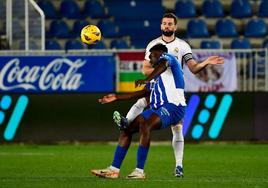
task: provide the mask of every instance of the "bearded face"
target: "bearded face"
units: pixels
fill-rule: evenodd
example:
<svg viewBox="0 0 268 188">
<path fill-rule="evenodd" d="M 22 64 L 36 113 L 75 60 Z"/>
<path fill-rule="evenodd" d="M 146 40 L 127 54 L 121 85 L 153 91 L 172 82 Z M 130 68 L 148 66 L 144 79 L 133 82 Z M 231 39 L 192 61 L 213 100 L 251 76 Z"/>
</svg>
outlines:
<svg viewBox="0 0 268 188">
<path fill-rule="evenodd" d="M 165 30 L 167 31 L 163 30 L 162 29 L 162 34 L 165 36 L 169 37 L 173 35 L 175 32 L 173 31 Z"/>
<path fill-rule="evenodd" d="M 168 37 L 172 36 L 175 32 L 177 28 L 177 25 L 176 27 L 175 22 L 173 18 L 163 18 L 162 21 L 161 26 L 161 30 L 163 35 Z"/>
</svg>

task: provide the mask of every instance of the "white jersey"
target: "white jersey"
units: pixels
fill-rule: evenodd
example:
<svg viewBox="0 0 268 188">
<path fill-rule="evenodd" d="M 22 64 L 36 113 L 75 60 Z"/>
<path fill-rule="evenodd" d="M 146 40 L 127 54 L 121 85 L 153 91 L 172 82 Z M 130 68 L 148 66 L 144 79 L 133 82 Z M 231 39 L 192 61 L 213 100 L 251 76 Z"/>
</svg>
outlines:
<svg viewBox="0 0 268 188">
<path fill-rule="evenodd" d="M 181 64 L 182 68 L 183 67 L 183 63 L 185 63 L 185 59 L 189 59 L 187 57 L 187 55 L 192 54 L 192 52 L 191 48 L 188 43 L 187 43 L 183 40 L 180 39 L 176 37 L 175 38 L 173 41 L 169 42 L 165 42 L 162 38 L 163 37 L 159 37 L 153 40 L 147 45 L 146 50 L 145 56 L 145 60 L 150 60 L 149 57 L 150 53 L 149 50 L 155 45 L 159 43 L 160 43 L 166 46 L 168 50 L 168 53 L 176 57 Z"/>
</svg>

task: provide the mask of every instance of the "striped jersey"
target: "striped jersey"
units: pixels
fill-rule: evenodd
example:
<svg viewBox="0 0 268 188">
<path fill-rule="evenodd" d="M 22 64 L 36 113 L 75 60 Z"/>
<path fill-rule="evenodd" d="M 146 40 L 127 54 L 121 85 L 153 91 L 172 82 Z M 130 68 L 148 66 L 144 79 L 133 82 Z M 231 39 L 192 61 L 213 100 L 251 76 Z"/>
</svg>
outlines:
<svg viewBox="0 0 268 188">
<path fill-rule="evenodd" d="M 186 104 L 184 94 L 184 83 L 183 72 L 179 61 L 172 55 L 167 53 L 163 53 L 159 58 L 159 62 L 166 61 L 167 63 L 167 69 L 162 73 L 158 76 L 152 80 L 146 86 L 146 88 L 151 90 L 150 99 L 150 104 L 151 108 L 157 108 L 161 107 L 164 103 L 172 103 L 176 105 L 177 106 L 179 105 L 186 106 Z"/>
<path fill-rule="evenodd" d="M 149 50 L 155 45 L 159 43 L 163 44 L 164 45 L 168 48 L 168 53 L 176 57 L 181 64 L 182 68 L 183 66 L 182 64 L 189 59 L 187 56 L 192 54 L 192 52 L 191 48 L 188 43 L 187 43 L 183 40 L 180 39 L 176 37 L 173 41 L 169 42 L 165 42 L 162 38 L 163 37 L 159 37 L 153 40 L 147 45 L 145 55 L 145 60 L 150 60 L 149 58 L 150 52 Z"/>
</svg>

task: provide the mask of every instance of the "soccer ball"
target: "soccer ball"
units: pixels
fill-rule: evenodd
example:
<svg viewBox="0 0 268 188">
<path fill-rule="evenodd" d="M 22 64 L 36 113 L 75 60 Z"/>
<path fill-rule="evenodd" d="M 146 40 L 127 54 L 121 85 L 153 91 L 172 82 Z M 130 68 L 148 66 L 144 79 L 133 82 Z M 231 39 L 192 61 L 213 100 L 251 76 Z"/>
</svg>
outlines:
<svg viewBox="0 0 268 188">
<path fill-rule="evenodd" d="M 88 25 L 84 27 L 81 31 L 81 41 L 86 44 L 91 45 L 91 44 L 95 44 L 101 40 L 101 32 L 99 28 L 97 26 L 93 25 Z"/>
</svg>

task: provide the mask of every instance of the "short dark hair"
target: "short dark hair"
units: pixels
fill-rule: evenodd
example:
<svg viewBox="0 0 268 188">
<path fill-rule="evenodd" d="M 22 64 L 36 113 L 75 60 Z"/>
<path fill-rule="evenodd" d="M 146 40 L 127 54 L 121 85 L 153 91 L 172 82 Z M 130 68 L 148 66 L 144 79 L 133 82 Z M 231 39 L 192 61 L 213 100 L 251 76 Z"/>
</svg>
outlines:
<svg viewBox="0 0 268 188">
<path fill-rule="evenodd" d="M 160 43 L 159 43 L 155 45 L 151 48 L 150 49 L 149 51 L 151 52 L 154 51 L 160 51 L 167 52 L 168 50 L 166 46 Z"/>
<path fill-rule="evenodd" d="M 165 13 L 163 16 L 161 22 L 163 19 L 164 18 L 173 18 L 174 20 L 175 26 L 177 23 L 177 16 L 175 14 L 171 13 Z"/>
</svg>

